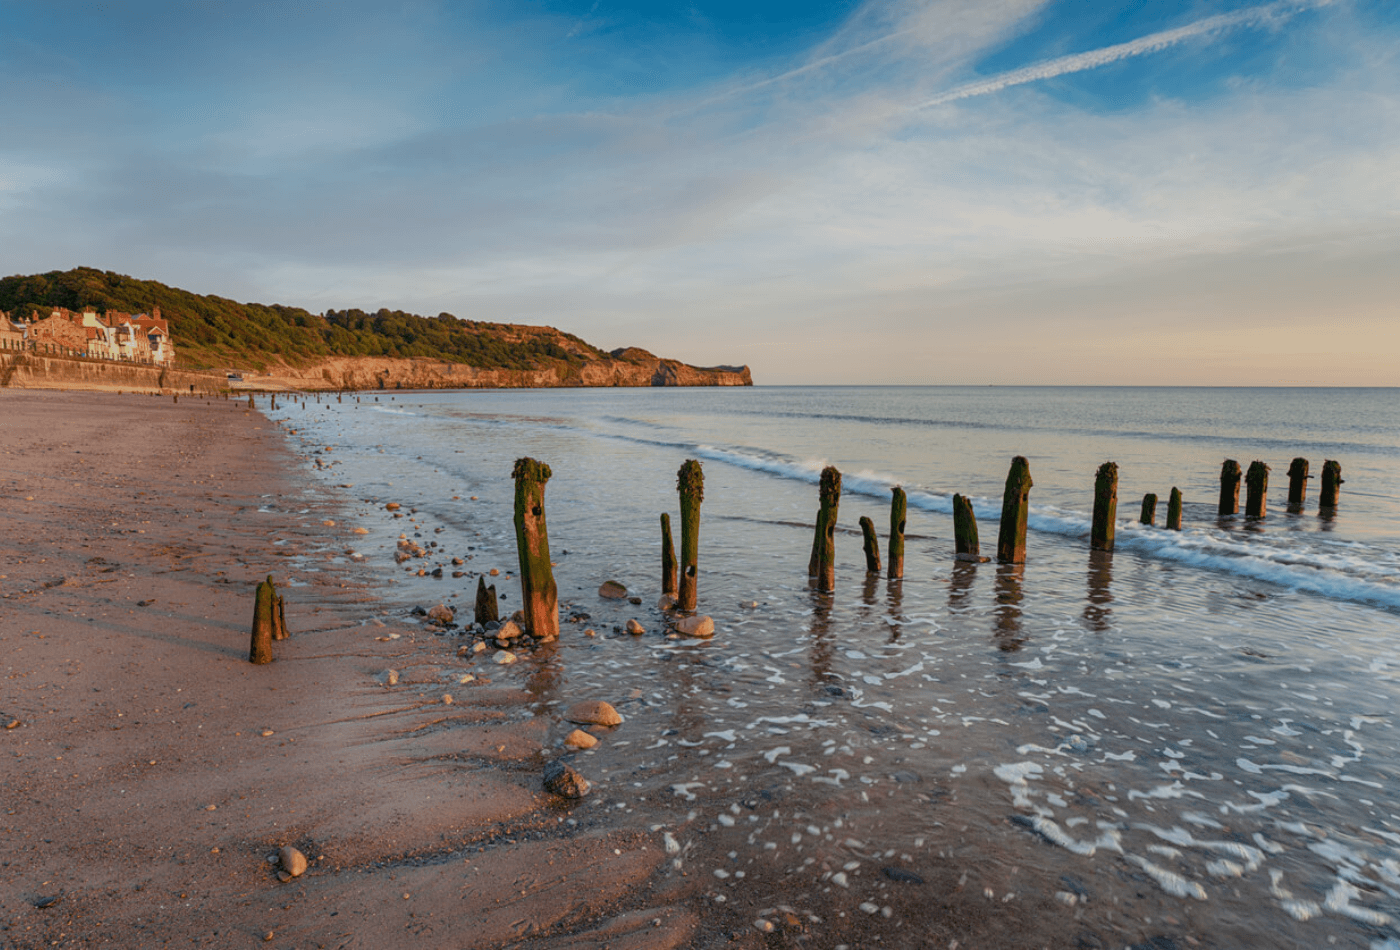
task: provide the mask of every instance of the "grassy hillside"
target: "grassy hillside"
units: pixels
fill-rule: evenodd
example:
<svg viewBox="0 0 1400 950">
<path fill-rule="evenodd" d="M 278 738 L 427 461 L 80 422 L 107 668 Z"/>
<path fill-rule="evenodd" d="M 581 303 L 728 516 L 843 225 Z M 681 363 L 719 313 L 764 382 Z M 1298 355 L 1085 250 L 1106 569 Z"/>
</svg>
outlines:
<svg viewBox="0 0 1400 950">
<path fill-rule="evenodd" d="M 55 307 L 139 313 L 158 307 L 169 321 L 178 359 L 186 365 L 209 368 L 230 365 L 261 368 L 280 361 L 297 366 L 334 356 L 366 356 L 435 358 L 489 369 L 530 369 L 561 362 L 576 365 L 588 359 L 605 358 L 605 354 L 573 335 L 558 330 L 462 320 L 445 313 L 431 318 L 382 309 L 371 315 L 358 310 L 328 311 L 324 317 L 293 307 L 236 302 L 221 297 L 200 295 L 152 281 L 82 267 L 71 270 L 0 279 L 0 308 L 17 317 Z"/>
</svg>

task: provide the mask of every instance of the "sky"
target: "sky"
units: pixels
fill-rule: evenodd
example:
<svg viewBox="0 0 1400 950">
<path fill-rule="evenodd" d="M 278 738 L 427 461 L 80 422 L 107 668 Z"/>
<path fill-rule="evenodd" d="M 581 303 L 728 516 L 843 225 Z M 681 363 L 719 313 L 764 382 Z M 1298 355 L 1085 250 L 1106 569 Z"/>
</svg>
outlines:
<svg viewBox="0 0 1400 950">
<path fill-rule="evenodd" d="M 93 0 L 0 0 L 0 274 L 31 274 L 86 265 L 237 300 L 325 309 L 388 309 L 560 327 L 602 347 L 636 346 L 699 365 L 748 363 L 758 384 L 1400 385 L 1400 5 L 1391 0 L 843 0 L 648 2 L 637 0 L 274 0 L 100 3 Z"/>
</svg>

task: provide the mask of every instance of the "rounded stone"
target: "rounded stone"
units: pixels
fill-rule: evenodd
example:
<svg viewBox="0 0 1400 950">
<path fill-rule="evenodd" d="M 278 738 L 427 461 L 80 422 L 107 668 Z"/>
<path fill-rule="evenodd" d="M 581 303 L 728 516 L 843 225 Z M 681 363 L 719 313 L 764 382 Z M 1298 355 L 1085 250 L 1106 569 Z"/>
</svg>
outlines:
<svg viewBox="0 0 1400 950">
<path fill-rule="evenodd" d="M 627 588 L 620 583 L 613 580 L 608 580 L 601 585 L 598 591 L 599 596 L 606 599 L 625 599 L 628 595 Z"/>
<path fill-rule="evenodd" d="M 708 638 L 713 637 L 715 630 L 714 622 L 709 615 L 698 615 L 684 618 L 676 623 L 676 630 L 684 636 L 696 638 Z"/>
<path fill-rule="evenodd" d="M 645 629 L 640 622 L 635 619 L 629 619 L 626 624 L 626 632 L 633 635 L 640 635 L 645 633 Z"/>
<path fill-rule="evenodd" d="M 544 787 L 550 792 L 565 798 L 576 799 L 581 798 L 588 794 L 591 788 L 590 783 L 577 771 L 561 761 L 556 760 L 545 767 L 544 774 Z"/>
<path fill-rule="evenodd" d="M 585 725 L 617 726 L 621 724 L 623 719 L 613 706 L 604 701 L 582 701 L 571 706 L 565 716 L 568 721 Z"/>
<path fill-rule="evenodd" d="M 282 871 L 292 877 L 298 877 L 306 871 L 308 864 L 306 857 L 296 848 L 289 846 L 284 846 L 279 850 L 278 857 Z"/>
<path fill-rule="evenodd" d="M 574 729 L 564 740 L 564 744 L 569 747 L 577 749 L 590 749 L 597 745 L 598 739 L 590 734 L 580 729 Z"/>
</svg>

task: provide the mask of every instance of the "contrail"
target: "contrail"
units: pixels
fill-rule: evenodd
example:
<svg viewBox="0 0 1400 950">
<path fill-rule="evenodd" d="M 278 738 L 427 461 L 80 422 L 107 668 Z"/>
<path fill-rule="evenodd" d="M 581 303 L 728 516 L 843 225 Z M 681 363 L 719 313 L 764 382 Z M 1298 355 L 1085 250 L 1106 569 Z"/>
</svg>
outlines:
<svg viewBox="0 0 1400 950">
<path fill-rule="evenodd" d="M 1126 59 L 1159 51 L 1199 36 L 1244 26 L 1255 25 L 1271 20 L 1284 20 L 1304 10 L 1331 5 L 1337 0 L 1281 0 L 1228 14 L 1213 16 L 1185 26 L 1152 34 L 1130 41 L 1082 53 L 1073 54 L 1003 73 L 987 79 L 957 87 L 911 108 L 916 109 L 928 108 L 967 98 L 991 94 L 1006 88 L 1096 68 Z"/>
</svg>

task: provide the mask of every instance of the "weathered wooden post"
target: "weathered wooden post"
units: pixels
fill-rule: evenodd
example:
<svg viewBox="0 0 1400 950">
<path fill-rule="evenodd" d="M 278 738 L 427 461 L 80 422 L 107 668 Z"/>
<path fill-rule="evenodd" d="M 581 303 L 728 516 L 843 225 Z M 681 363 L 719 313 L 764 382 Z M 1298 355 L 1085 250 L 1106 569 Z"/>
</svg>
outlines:
<svg viewBox="0 0 1400 950">
<path fill-rule="evenodd" d="M 1091 530 L 1091 550 L 1113 551 L 1115 539 L 1118 468 L 1115 462 L 1104 462 L 1096 472 L 1095 497 Z"/>
<path fill-rule="evenodd" d="M 255 409 L 255 400 L 253 394 L 250 393 L 248 397 L 248 409 Z"/>
<path fill-rule="evenodd" d="M 980 561 L 980 546 L 975 513 L 968 498 L 960 494 L 955 494 L 953 498 L 953 510 L 955 541 L 955 559 L 975 562 Z"/>
<path fill-rule="evenodd" d="M 1154 526 L 1155 522 L 1155 514 L 1158 498 L 1156 494 L 1152 493 L 1144 494 L 1139 522 L 1143 526 Z"/>
<path fill-rule="evenodd" d="M 527 457 L 516 460 L 513 471 L 516 489 L 514 521 L 516 529 L 523 607 L 528 632 L 537 639 L 546 641 L 557 639 L 559 627 L 557 589 L 552 573 L 544 508 L 544 489 L 553 472 L 547 464 Z"/>
<path fill-rule="evenodd" d="M 1321 488 L 1319 500 L 1320 508 L 1325 509 L 1334 509 L 1338 505 L 1339 487 L 1345 482 L 1341 477 L 1341 467 L 1338 461 L 1326 460 L 1323 467 L 1321 479 Z"/>
<path fill-rule="evenodd" d="M 1247 487 L 1246 506 L 1246 518 L 1261 519 L 1266 515 L 1268 476 L 1270 469 L 1264 462 L 1256 460 L 1252 462 L 1245 477 Z"/>
<path fill-rule="evenodd" d="M 260 582 L 257 586 L 255 598 L 255 612 L 252 625 L 249 661 L 254 664 L 267 664 L 273 661 L 271 645 L 276 627 L 276 595 L 270 576 L 266 581 Z"/>
<path fill-rule="evenodd" d="M 1182 530 L 1182 515 L 1183 499 L 1179 488 L 1173 487 L 1170 494 L 1166 527 L 1171 530 Z"/>
<path fill-rule="evenodd" d="M 284 640 L 289 636 L 285 621 L 285 600 L 277 591 L 270 575 L 266 581 L 272 589 L 275 604 L 273 638 L 275 640 Z"/>
<path fill-rule="evenodd" d="M 878 574 L 881 570 L 881 565 L 878 540 L 874 524 L 871 518 L 867 516 L 862 516 L 859 521 L 863 536 L 863 547 L 868 573 Z"/>
<path fill-rule="evenodd" d="M 907 495 L 901 486 L 895 486 L 892 490 L 892 496 L 888 550 L 888 578 L 899 579 L 903 577 L 904 565 L 905 534 L 907 515 Z M 877 553 L 875 571 L 879 570 Z"/>
<path fill-rule="evenodd" d="M 496 586 L 492 585 L 488 587 L 483 576 L 479 576 L 475 600 L 474 618 L 475 624 L 482 625 L 499 620 Z"/>
<path fill-rule="evenodd" d="M 1239 512 L 1239 490 L 1242 471 L 1240 464 L 1236 460 L 1228 459 L 1222 464 L 1220 497 L 1218 511 L 1219 516 L 1235 515 Z"/>
<path fill-rule="evenodd" d="M 1290 481 L 1287 506 L 1292 509 L 1300 509 L 1305 505 L 1307 487 L 1306 483 L 1309 478 L 1309 463 L 1307 459 L 1299 457 L 1292 460 L 1288 473 Z"/>
<path fill-rule="evenodd" d="M 834 531 L 838 515 L 841 487 L 841 474 L 834 466 L 826 466 L 820 475 L 820 506 L 815 528 L 813 545 L 808 569 L 810 577 L 817 578 L 819 589 L 826 591 L 834 591 Z"/>
<path fill-rule="evenodd" d="M 999 533 L 997 555 L 998 561 L 1006 563 L 1024 563 L 1028 512 L 1028 495 L 1033 483 L 1026 458 L 1017 455 L 1012 461 L 1006 483 Z"/>
<path fill-rule="evenodd" d="M 678 592 L 677 581 L 678 568 L 672 533 L 670 517 L 668 513 L 661 513 L 660 518 L 662 534 L 662 594 L 675 598 Z"/>
<path fill-rule="evenodd" d="M 703 472 L 699 462 L 692 459 L 683 463 L 678 472 L 678 488 L 681 512 L 681 542 L 678 605 L 684 611 L 694 611 L 697 605 L 698 559 L 698 541 L 701 505 L 703 501 Z"/>
</svg>

